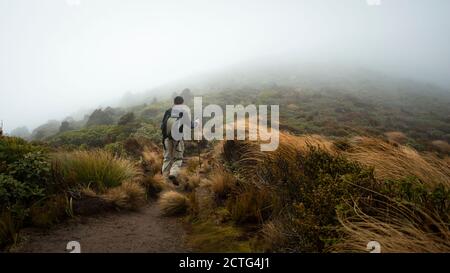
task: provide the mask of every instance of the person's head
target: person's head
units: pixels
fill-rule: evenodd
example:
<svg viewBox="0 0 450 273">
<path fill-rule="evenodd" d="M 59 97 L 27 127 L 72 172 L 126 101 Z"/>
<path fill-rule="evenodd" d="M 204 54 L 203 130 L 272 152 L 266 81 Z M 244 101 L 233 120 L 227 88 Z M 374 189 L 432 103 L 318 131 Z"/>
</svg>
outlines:
<svg viewBox="0 0 450 273">
<path fill-rule="evenodd" d="M 184 101 L 183 97 L 179 96 L 176 96 L 174 99 L 174 104 L 176 105 L 180 105 L 184 103 Z"/>
</svg>

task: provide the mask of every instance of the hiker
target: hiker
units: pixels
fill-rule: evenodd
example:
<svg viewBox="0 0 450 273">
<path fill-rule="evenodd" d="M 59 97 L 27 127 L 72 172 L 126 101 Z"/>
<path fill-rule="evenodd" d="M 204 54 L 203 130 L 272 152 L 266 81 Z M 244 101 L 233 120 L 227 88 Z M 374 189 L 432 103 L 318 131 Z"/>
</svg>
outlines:
<svg viewBox="0 0 450 273">
<path fill-rule="evenodd" d="M 172 135 L 172 128 L 179 128 L 179 133 L 183 133 L 183 127 L 186 122 L 180 124 L 185 113 L 188 115 L 184 119 L 187 123 L 191 125 L 191 129 L 197 127 L 199 121 L 192 122 L 188 111 L 183 111 L 182 108 L 184 101 L 183 97 L 177 95 L 174 99 L 174 105 L 165 112 L 162 122 L 161 127 L 163 138 L 164 157 L 162 169 L 162 174 L 170 180 L 176 185 L 178 185 L 177 177 L 181 167 L 183 159 L 183 155 L 185 147 L 183 138 L 179 139 L 175 139 Z"/>
</svg>

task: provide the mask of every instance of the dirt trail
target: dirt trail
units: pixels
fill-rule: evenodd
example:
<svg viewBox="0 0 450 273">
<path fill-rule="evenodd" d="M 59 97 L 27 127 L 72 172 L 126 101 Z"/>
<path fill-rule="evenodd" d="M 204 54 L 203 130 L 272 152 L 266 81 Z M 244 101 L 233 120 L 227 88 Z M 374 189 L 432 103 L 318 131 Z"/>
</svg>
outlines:
<svg viewBox="0 0 450 273">
<path fill-rule="evenodd" d="M 24 238 L 24 242 L 11 251 L 16 252 L 66 252 L 66 246 L 69 241 L 78 241 L 81 246 L 81 252 L 186 252 L 190 252 L 183 244 L 185 233 L 180 219 L 160 216 L 160 210 L 157 204 L 153 203 L 148 205 L 137 212 L 112 212 L 98 216 L 86 217 L 75 223 L 67 222 L 45 231 L 33 229 L 23 230 L 21 233 Z"/>
</svg>

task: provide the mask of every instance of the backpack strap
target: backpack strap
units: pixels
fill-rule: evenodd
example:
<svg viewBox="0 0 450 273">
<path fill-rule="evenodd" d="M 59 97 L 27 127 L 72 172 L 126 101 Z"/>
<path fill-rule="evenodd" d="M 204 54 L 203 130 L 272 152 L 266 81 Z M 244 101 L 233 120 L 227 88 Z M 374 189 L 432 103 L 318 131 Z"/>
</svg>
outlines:
<svg viewBox="0 0 450 273">
<path fill-rule="evenodd" d="M 162 136 L 162 140 L 163 148 L 166 149 L 165 144 L 164 142 L 167 137 L 167 133 L 166 128 L 167 120 L 170 118 L 172 109 L 171 108 L 167 110 L 166 111 L 163 118 L 161 125 Z"/>
</svg>

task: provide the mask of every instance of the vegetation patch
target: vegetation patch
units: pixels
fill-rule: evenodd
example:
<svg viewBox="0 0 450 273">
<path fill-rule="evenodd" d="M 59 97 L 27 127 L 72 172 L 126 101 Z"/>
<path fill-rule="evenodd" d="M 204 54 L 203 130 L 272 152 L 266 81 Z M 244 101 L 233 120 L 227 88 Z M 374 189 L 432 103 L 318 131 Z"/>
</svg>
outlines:
<svg viewBox="0 0 450 273">
<path fill-rule="evenodd" d="M 120 186 L 125 181 L 139 179 L 140 171 L 134 164 L 134 163 L 124 158 L 119 158 L 105 151 L 99 150 L 95 150 L 93 151 L 79 151 L 68 153 L 60 153 L 55 155 L 55 159 L 59 162 L 59 167 L 63 178 L 69 185 L 74 186 L 78 185 L 89 186 L 103 193 L 108 188 Z"/>
</svg>

